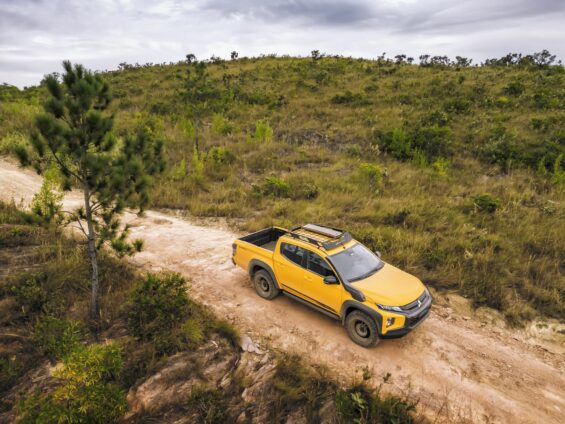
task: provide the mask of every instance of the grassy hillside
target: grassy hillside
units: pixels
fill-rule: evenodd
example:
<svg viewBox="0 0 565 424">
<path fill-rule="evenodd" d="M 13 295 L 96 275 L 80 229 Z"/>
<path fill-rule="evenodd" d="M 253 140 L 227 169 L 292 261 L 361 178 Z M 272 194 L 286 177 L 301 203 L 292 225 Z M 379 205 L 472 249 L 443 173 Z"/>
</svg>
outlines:
<svg viewBox="0 0 565 424">
<path fill-rule="evenodd" d="M 198 216 L 226 216 L 240 229 L 251 230 L 274 224 L 289 226 L 311 221 L 346 228 L 368 245 L 383 252 L 384 259 L 421 277 L 426 283 L 438 289 L 454 289 L 472 298 L 475 304 L 498 308 L 514 323 L 541 314 L 562 317 L 565 311 L 565 224 L 564 197 L 565 173 L 565 68 L 499 61 L 486 66 L 474 67 L 428 63 L 424 65 L 330 57 L 318 58 L 261 58 L 139 66 L 123 64 L 120 70 L 105 74 L 113 88 L 117 135 L 140 124 L 166 135 L 169 172 L 156 183 L 152 199 L 154 207 L 181 209 Z M 0 149 L 5 152 L 26 141 L 45 92 L 41 87 L 19 91 L 10 86 L 0 89 Z"/>
</svg>

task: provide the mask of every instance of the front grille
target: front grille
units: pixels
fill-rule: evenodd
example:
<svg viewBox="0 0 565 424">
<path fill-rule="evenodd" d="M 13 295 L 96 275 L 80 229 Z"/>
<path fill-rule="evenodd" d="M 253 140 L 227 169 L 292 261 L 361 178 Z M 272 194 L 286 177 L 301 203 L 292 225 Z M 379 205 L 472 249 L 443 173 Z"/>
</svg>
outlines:
<svg viewBox="0 0 565 424">
<path fill-rule="evenodd" d="M 415 326 L 422 320 L 426 317 L 430 310 L 430 307 L 429 307 L 425 309 L 420 313 L 417 316 L 413 317 L 407 319 L 407 326 L 409 327 L 413 327 Z"/>
<path fill-rule="evenodd" d="M 412 302 L 408 304 L 401 307 L 402 311 L 408 312 L 412 311 L 420 307 L 427 299 L 429 295 L 428 294 L 427 290 L 425 290 L 419 298 Z"/>
</svg>

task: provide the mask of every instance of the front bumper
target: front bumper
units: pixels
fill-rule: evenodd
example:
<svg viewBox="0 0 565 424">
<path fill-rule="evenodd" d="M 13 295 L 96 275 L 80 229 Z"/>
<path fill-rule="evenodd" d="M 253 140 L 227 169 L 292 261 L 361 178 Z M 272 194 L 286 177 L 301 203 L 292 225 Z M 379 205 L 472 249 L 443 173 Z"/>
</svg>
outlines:
<svg viewBox="0 0 565 424">
<path fill-rule="evenodd" d="M 387 331 L 383 328 L 381 336 L 383 338 L 397 338 L 403 336 L 411 331 L 421 324 L 429 315 L 433 301 L 431 294 L 426 290 L 426 297 L 421 301 L 420 305 L 411 310 L 398 314 L 404 316 L 404 326 L 400 328 L 391 329 Z"/>
</svg>

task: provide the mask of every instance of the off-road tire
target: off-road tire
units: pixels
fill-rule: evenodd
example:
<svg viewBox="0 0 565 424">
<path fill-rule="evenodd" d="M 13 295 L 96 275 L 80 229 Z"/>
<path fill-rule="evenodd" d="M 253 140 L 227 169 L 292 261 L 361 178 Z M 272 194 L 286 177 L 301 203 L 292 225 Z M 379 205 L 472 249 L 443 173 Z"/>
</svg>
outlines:
<svg viewBox="0 0 565 424">
<path fill-rule="evenodd" d="M 264 270 L 259 270 L 253 274 L 253 284 L 256 291 L 258 295 L 265 299 L 270 300 L 274 298 L 280 294 L 280 289 L 276 285 L 268 272 Z"/>
<path fill-rule="evenodd" d="M 345 327 L 350 338 L 357 344 L 363 347 L 368 348 L 375 346 L 379 343 L 380 339 L 376 322 L 367 314 L 361 311 L 356 310 L 348 314 L 345 321 Z"/>
</svg>

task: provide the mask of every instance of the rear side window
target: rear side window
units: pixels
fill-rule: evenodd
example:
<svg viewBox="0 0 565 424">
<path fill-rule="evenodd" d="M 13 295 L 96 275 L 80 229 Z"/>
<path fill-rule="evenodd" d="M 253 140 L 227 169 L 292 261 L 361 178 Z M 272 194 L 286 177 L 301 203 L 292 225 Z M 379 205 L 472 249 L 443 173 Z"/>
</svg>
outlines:
<svg viewBox="0 0 565 424">
<path fill-rule="evenodd" d="M 299 266 L 303 266 L 305 254 L 305 250 L 298 246 L 286 243 L 281 243 L 280 251 L 282 255 Z"/>
<path fill-rule="evenodd" d="M 308 259 L 307 260 L 307 269 L 323 277 L 335 275 L 333 271 L 327 262 L 323 258 L 316 254 L 312 252 L 308 251 L 307 254 Z"/>
</svg>

